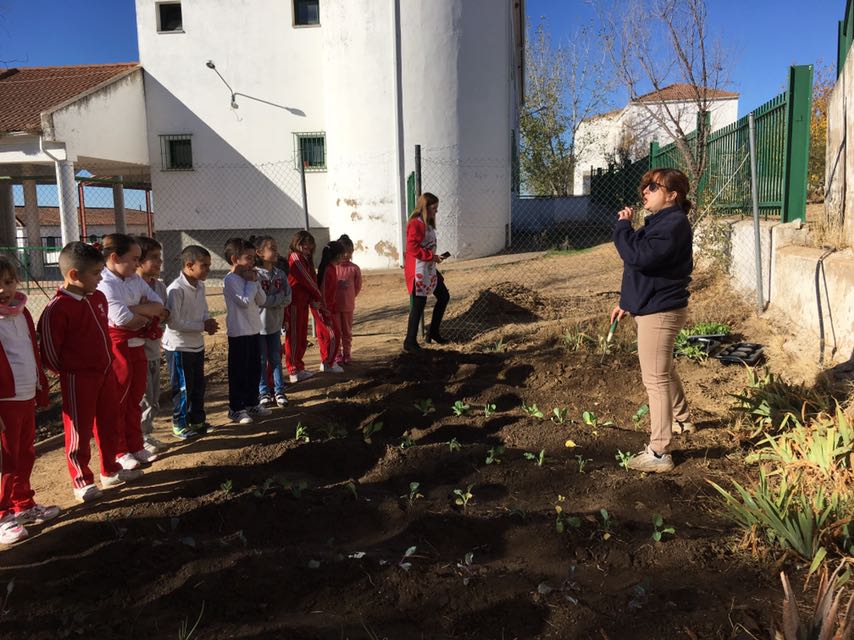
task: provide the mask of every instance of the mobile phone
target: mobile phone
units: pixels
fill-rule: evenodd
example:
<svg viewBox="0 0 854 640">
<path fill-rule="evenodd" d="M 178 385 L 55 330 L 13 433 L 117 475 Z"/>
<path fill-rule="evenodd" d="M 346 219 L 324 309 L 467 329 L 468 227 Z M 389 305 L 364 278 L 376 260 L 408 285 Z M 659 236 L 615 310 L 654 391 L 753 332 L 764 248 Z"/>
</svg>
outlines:
<svg viewBox="0 0 854 640">
<path fill-rule="evenodd" d="M 451 255 L 451 253 L 447 251 L 439 255 L 444 259 L 449 258 Z"/>
</svg>

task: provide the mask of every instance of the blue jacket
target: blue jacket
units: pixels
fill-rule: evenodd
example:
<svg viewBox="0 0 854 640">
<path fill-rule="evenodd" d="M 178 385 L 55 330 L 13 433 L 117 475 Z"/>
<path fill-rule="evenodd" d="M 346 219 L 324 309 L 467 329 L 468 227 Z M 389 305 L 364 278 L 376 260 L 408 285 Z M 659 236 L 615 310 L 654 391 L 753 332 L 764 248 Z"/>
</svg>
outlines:
<svg viewBox="0 0 854 640">
<path fill-rule="evenodd" d="M 614 231 L 614 242 L 624 265 L 621 290 L 620 307 L 634 315 L 646 315 L 685 307 L 688 303 L 688 286 L 693 268 L 692 244 L 693 238 L 692 229 L 685 213 L 678 206 L 673 206 L 646 217 L 644 226 L 636 231 L 632 227 L 630 221 L 622 220 L 617 222 Z"/>
</svg>

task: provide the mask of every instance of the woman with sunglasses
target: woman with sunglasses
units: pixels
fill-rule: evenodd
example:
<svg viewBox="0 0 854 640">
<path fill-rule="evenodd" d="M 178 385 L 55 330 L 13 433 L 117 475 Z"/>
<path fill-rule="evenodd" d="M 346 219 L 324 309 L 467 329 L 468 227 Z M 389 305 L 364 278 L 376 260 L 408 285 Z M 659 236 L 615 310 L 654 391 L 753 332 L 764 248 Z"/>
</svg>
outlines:
<svg viewBox="0 0 854 640">
<path fill-rule="evenodd" d="M 611 312 L 611 321 L 618 320 L 628 313 L 636 318 L 638 337 L 638 353 L 643 383 L 648 393 L 651 423 L 651 438 L 644 451 L 632 456 L 628 463 L 629 469 L 659 473 L 672 471 L 674 464 L 669 452 L 672 433 L 686 433 L 694 431 L 694 426 L 689 420 L 689 409 L 682 384 L 674 366 L 673 349 L 676 336 L 687 322 L 688 286 L 693 268 L 692 245 L 692 229 L 687 216 L 693 204 L 688 200 L 689 180 L 680 170 L 665 168 L 648 171 L 641 179 L 640 192 L 644 208 L 648 213 L 641 228 L 634 230 L 631 223 L 633 212 L 629 206 L 620 211 L 614 232 L 614 243 L 624 264 L 620 302 Z"/>
</svg>

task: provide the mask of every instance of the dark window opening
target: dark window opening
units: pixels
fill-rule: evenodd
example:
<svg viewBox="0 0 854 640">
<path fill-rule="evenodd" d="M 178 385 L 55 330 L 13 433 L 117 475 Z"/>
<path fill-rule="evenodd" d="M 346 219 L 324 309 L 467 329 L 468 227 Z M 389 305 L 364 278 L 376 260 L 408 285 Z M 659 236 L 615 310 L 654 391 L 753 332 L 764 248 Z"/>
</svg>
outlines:
<svg viewBox="0 0 854 640">
<path fill-rule="evenodd" d="M 183 30 L 181 3 L 164 3 L 158 5 L 158 31 L 163 32 L 179 32 Z"/>
</svg>

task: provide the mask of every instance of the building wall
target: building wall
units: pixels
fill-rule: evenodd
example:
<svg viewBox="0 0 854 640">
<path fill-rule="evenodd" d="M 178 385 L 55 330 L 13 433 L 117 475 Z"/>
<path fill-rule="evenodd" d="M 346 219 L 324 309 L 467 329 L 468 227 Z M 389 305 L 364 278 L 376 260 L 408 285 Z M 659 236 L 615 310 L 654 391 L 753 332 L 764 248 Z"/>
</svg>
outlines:
<svg viewBox="0 0 854 640">
<path fill-rule="evenodd" d="M 839 226 L 847 243 L 854 245 L 854 217 L 851 213 L 854 206 L 854 148 L 846 142 L 854 138 L 854 119 L 847 110 L 847 101 L 854 96 L 854 55 L 849 53 L 829 99 L 827 130 L 825 194 L 825 213 L 829 222 Z"/>
<path fill-rule="evenodd" d="M 158 232 L 302 228 L 300 179 L 294 163 L 294 132 L 326 131 L 327 172 L 306 173 L 311 228 L 328 228 L 332 237 L 347 232 L 357 245 L 356 259 L 365 267 L 387 267 L 398 262 L 404 210 L 395 206 L 397 153 L 394 124 L 394 66 L 391 3 L 374 0 L 323 0 L 320 27 L 293 27 L 291 0 L 182 0 L 184 33 L 156 33 L 155 0 L 136 0 L 140 56 L 144 71 L 154 203 L 158 213 Z M 423 187 L 440 191 L 443 212 L 439 232 L 446 249 L 460 257 L 487 254 L 502 248 L 510 204 L 510 132 L 516 122 L 510 0 L 438 0 L 419 2 L 401 1 L 402 90 L 406 172 L 412 171 L 414 144 L 442 150 L 442 160 L 452 164 L 439 183 Z M 194 171 L 161 171 L 161 134 L 192 134 Z M 229 90 L 205 63 L 210 58 L 235 91 L 256 96 L 274 105 L 237 97 L 239 109 L 231 109 Z M 490 171 L 463 168 L 469 159 L 490 158 L 497 167 Z"/>
</svg>

